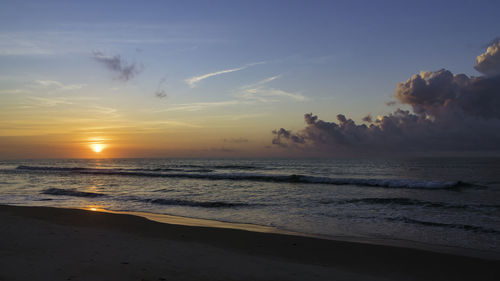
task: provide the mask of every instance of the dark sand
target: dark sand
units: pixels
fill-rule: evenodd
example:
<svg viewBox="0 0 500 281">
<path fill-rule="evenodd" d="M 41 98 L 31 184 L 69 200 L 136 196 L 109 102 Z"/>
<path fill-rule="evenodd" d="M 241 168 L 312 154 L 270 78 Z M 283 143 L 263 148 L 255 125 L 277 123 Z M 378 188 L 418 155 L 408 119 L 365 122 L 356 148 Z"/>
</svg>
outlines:
<svg viewBox="0 0 500 281">
<path fill-rule="evenodd" d="M 272 233 L 263 233 L 231 229 L 177 225 L 154 222 L 139 216 L 57 208 L 0 206 L 0 280 L 500 280 L 500 260 L 483 259 L 416 249 L 312 238 Z"/>
</svg>

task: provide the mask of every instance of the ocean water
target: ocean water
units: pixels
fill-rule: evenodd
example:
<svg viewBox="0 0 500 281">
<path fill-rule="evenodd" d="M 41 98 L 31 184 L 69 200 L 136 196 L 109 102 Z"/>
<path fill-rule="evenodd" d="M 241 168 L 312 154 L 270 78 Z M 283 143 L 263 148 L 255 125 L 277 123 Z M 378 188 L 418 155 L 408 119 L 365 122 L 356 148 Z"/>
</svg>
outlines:
<svg viewBox="0 0 500 281">
<path fill-rule="evenodd" d="M 344 236 L 358 238 L 389 239 L 482 250 L 500 253 L 500 158 L 420 158 L 416 159 L 334 159 L 327 160 L 309 159 L 126 159 L 0 161 L 0 204 L 85 208 L 95 207 L 118 211 L 137 211 L 269 226 L 284 230 L 333 237 Z"/>
</svg>

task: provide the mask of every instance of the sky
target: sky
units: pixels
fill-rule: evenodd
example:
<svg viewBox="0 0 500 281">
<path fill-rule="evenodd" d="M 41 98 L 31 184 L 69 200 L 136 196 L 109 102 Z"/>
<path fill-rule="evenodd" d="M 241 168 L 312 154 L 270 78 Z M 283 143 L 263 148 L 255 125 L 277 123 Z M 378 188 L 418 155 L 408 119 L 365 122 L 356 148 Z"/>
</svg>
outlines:
<svg viewBox="0 0 500 281">
<path fill-rule="evenodd" d="M 0 159 L 127 157 L 230 157 L 359 156 L 377 154 L 491 153 L 499 151 L 500 132 L 500 96 L 498 39 L 500 35 L 500 1 L 119 1 L 4 1 L 0 5 Z"/>
</svg>

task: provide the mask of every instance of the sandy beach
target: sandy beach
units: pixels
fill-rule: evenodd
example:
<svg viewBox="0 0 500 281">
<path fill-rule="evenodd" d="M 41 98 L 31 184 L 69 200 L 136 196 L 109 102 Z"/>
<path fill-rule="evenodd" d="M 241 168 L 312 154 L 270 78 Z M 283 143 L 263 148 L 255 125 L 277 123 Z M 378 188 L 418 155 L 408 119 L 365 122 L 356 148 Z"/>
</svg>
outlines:
<svg viewBox="0 0 500 281">
<path fill-rule="evenodd" d="M 288 235 L 219 228 L 176 225 L 155 222 L 139 216 L 88 211 L 84 210 L 41 207 L 0 206 L 0 280 L 494 280 L 500 275 L 499 260 L 468 257 L 414 249 L 328 240 Z"/>
</svg>

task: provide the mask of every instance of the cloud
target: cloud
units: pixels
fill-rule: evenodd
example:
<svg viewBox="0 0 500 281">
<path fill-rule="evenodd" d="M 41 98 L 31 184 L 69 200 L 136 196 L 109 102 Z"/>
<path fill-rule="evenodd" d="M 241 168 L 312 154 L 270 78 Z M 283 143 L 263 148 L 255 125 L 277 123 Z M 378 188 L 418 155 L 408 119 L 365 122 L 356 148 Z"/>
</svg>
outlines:
<svg viewBox="0 0 500 281">
<path fill-rule="evenodd" d="M 30 93 L 32 92 L 27 90 L 21 89 L 3 89 L 5 90 L 0 90 L 0 95 L 5 94 L 19 94 Z"/>
<path fill-rule="evenodd" d="M 218 71 L 206 74 L 199 76 L 192 77 L 185 80 L 187 84 L 191 87 L 195 87 L 198 82 L 205 79 L 215 76 L 227 73 L 229 73 L 241 70 L 247 68 L 245 67 L 238 67 L 240 68 L 236 68 Z"/>
<path fill-rule="evenodd" d="M 169 126 L 187 127 L 194 128 L 199 128 L 202 126 L 198 125 L 180 121 L 172 120 L 162 120 L 160 121 L 149 121 L 143 122 L 143 125 L 146 126 L 160 127 Z"/>
<path fill-rule="evenodd" d="M 449 70 L 442 69 L 435 72 L 429 72 L 423 71 L 419 74 L 413 76 L 405 82 L 399 84 L 395 93 L 395 97 L 400 103 L 410 105 L 414 113 L 421 117 L 426 117 L 441 120 L 457 117 L 500 118 L 500 76 L 490 77 L 486 76 L 480 77 L 469 77 L 464 74 L 452 74 Z"/>
<path fill-rule="evenodd" d="M 285 128 L 281 128 L 278 130 L 273 130 L 272 132 L 275 136 L 272 141 L 272 144 L 281 146 L 286 147 L 287 147 L 286 141 L 287 142 L 288 141 L 293 143 L 294 144 L 304 144 L 306 140 L 305 141 L 305 136 L 302 134 L 294 134 L 289 130 L 283 129 Z M 285 140 L 285 142 L 282 141 Z"/>
<path fill-rule="evenodd" d="M 235 68 L 218 71 L 205 74 L 199 76 L 195 76 L 187 79 L 185 81 L 191 88 L 195 87 L 197 83 L 205 79 L 215 76 L 219 75 L 238 71 L 242 70 L 255 65 L 264 64 L 267 62 L 255 62 L 257 63 L 252 63 L 244 65 L 245 66 Z"/>
<path fill-rule="evenodd" d="M 28 100 L 34 101 L 34 105 L 32 102 L 31 106 L 48 107 L 52 107 L 62 105 L 72 105 L 73 103 L 64 98 L 47 98 L 39 97 L 31 96 L 33 97 L 28 97 Z"/>
<path fill-rule="evenodd" d="M 98 51 L 94 51 L 92 54 L 93 59 L 105 66 L 109 70 L 113 72 L 117 75 L 117 79 L 124 81 L 128 81 L 134 77 L 141 72 L 141 68 L 135 63 L 129 64 L 122 59 L 120 55 L 116 55 L 112 57 L 105 56 L 102 52 Z"/>
<path fill-rule="evenodd" d="M 155 96 L 159 98 L 163 98 L 167 97 L 166 91 L 162 89 L 162 90 L 157 91 L 155 92 Z"/>
<path fill-rule="evenodd" d="M 237 144 L 241 143 L 245 143 L 249 142 L 249 140 L 244 138 L 232 138 L 230 139 L 224 139 L 223 141 L 226 143 L 233 143 Z"/>
<path fill-rule="evenodd" d="M 197 102 L 193 103 L 172 105 L 171 107 L 157 111 L 157 112 L 176 111 L 190 111 L 190 112 L 203 110 L 216 107 L 240 105 L 254 105 L 260 103 L 269 103 L 278 102 L 286 99 L 296 101 L 306 101 L 308 98 L 299 93 L 288 92 L 283 90 L 271 88 L 264 85 L 280 77 L 280 75 L 276 75 L 262 80 L 253 84 L 245 85 L 239 88 L 237 93 L 235 93 L 235 99 L 231 100 L 211 102 Z M 261 114 L 251 114 L 249 115 L 232 115 L 230 118 L 234 120 L 245 118 L 251 118 L 263 115 Z"/>
<path fill-rule="evenodd" d="M 202 110 L 215 107 L 229 106 L 232 105 L 240 104 L 241 102 L 237 100 L 227 100 L 229 101 L 209 102 L 203 102 L 184 104 L 178 104 L 168 108 L 161 110 L 157 112 L 178 111 L 190 111 L 190 112 Z"/>
<path fill-rule="evenodd" d="M 210 149 L 211 151 L 215 152 L 232 153 L 237 151 L 238 150 L 223 147 L 217 148 L 219 147 L 214 147 Z"/>
<path fill-rule="evenodd" d="M 398 104 L 411 106 L 411 110 L 396 109 L 393 113 L 383 116 L 379 116 L 374 120 L 369 115 L 362 120 L 371 124 L 357 124 L 340 113 L 336 122 L 323 121 L 311 113 L 305 114 L 306 127 L 296 133 L 283 128 L 273 131 L 272 144 L 284 147 L 293 147 L 305 150 L 334 153 L 397 152 L 454 151 L 465 150 L 500 150 L 500 73 L 495 63 L 498 58 L 498 40 L 491 45 L 486 52 L 478 57 L 476 66 L 484 64 L 481 68 L 485 76 L 477 77 L 469 77 L 463 74 L 454 74 L 444 69 L 433 72 L 423 71 L 404 82 L 398 84 L 394 96 Z"/>
<path fill-rule="evenodd" d="M 115 117 L 119 117 L 120 115 L 117 114 L 118 110 L 114 108 L 101 106 L 93 106 L 90 110 L 99 114 L 107 115 Z"/>
<path fill-rule="evenodd" d="M 500 38 L 497 38 L 492 42 L 490 46 L 487 47 L 487 51 L 477 57 L 474 68 L 480 72 L 486 75 L 491 76 L 500 75 Z"/>
<path fill-rule="evenodd" d="M 266 103 L 271 102 L 277 102 L 276 98 L 284 98 L 291 99 L 295 101 L 304 101 L 308 99 L 306 97 L 299 93 L 288 92 L 280 89 L 275 89 L 264 85 L 279 78 L 282 75 L 277 75 L 262 80 L 258 82 L 248 85 L 242 86 L 238 95 L 241 98 L 248 100 L 253 100 Z"/>
<path fill-rule="evenodd" d="M 277 79 L 281 77 L 281 75 L 274 75 L 276 76 L 272 76 L 264 79 L 254 84 L 254 85 L 258 85 L 268 83 Z"/>
<path fill-rule="evenodd" d="M 285 91 L 280 89 L 268 88 L 257 87 L 255 88 L 247 88 L 242 91 L 239 95 L 242 99 L 253 100 L 266 103 L 271 102 L 277 102 L 276 98 L 285 98 L 290 99 L 296 101 L 304 101 L 308 99 L 300 93 L 294 93 Z"/>
<path fill-rule="evenodd" d="M 269 103 L 278 102 L 286 99 L 296 101 L 306 101 L 308 98 L 299 93 L 288 92 L 283 90 L 271 88 L 263 85 L 270 82 L 280 77 L 280 75 L 275 76 L 269 77 L 252 84 L 241 86 L 234 95 L 235 99 L 231 100 L 211 102 L 200 102 L 172 105 L 171 107 L 157 111 L 158 112 L 175 111 L 198 111 L 216 107 L 240 105 L 254 105 L 258 103 Z M 260 116 L 263 114 L 251 114 L 249 115 L 232 115 L 230 118 L 234 120 Z M 159 85 L 163 84 L 163 78 Z M 160 86 L 159 86 L 156 93 L 158 93 Z"/>
<path fill-rule="evenodd" d="M 371 115 L 369 114 L 367 115 L 361 119 L 363 120 L 361 121 L 369 122 L 367 123 L 372 123 L 373 120 Z"/>
<path fill-rule="evenodd" d="M 87 85 L 85 84 L 69 84 L 67 85 L 62 83 L 58 81 L 50 80 L 38 80 L 35 82 L 44 87 L 53 87 L 57 88 L 61 90 L 76 90 L 81 89 Z"/>
<path fill-rule="evenodd" d="M 155 91 L 155 96 L 159 98 L 163 98 L 167 97 L 167 95 L 164 84 L 166 83 L 166 81 L 167 77 L 165 75 L 159 82 L 157 87 Z"/>
</svg>

